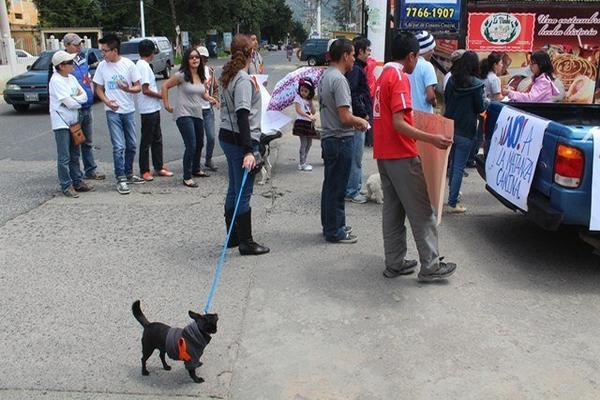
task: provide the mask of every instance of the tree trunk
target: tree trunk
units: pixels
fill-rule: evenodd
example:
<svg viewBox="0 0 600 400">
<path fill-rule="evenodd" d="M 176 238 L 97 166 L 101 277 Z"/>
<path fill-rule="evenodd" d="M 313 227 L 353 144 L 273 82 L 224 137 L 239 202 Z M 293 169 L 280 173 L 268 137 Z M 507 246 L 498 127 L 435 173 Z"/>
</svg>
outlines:
<svg viewBox="0 0 600 400">
<path fill-rule="evenodd" d="M 176 35 L 176 55 L 180 57 L 182 57 L 182 51 L 180 41 L 180 33 L 177 33 L 177 25 L 178 27 L 176 13 L 175 4 L 174 0 L 169 0 L 170 7 L 171 11 L 171 15 L 173 26 L 174 31 L 175 29 Z"/>
</svg>

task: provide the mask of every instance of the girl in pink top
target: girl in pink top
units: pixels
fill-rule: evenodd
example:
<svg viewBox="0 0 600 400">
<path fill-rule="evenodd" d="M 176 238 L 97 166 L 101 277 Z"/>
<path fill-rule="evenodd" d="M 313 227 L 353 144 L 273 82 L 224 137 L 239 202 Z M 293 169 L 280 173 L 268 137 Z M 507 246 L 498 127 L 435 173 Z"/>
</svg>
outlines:
<svg viewBox="0 0 600 400">
<path fill-rule="evenodd" d="M 526 93 L 517 92 L 507 88 L 503 89 L 503 94 L 508 96 L 511 101 L 520 102 L 552 102 L 555 97 L 560 93 L 554 82 L 553 74 L 554 70 L 549 55 L 543 51 L 538 51 L 532 54 L 530 68 L 533 74 L 533 81 L 531 86 Z"/>
</svg>

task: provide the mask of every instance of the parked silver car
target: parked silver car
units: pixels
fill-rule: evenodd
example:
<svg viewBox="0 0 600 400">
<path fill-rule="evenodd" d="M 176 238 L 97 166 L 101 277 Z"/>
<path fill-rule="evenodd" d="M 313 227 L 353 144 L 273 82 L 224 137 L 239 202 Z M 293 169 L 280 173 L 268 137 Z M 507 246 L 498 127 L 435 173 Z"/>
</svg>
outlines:
<svg viewBox="0 0 600 400">
<path fill-rule="evenodd" d="M 156 44 L 154 60 L 150 64 L 151 67 L 156 74 L 162 74 L 165 79 L 169 78 L 171 71 L 171 69 L 174 65 L 174 52 L 170 41 L 165 37 L 147 37 L 143 38 L 135 38 L 121 44 L 120 54 L 136 63 L 140 58 L 138 51 L 139 44 L 142 40 L 147 39 L 151 40 Z"/>
</svg>

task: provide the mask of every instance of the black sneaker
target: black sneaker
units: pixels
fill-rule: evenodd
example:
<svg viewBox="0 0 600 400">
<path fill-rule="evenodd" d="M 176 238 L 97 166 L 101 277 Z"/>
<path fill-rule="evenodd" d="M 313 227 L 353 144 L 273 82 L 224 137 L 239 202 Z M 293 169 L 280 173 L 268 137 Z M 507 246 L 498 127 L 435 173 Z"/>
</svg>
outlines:
<svg viewBox="0 0 600 400">
<path fill-rule="evenodd" d="M 400 269 L 392 268 L 393 267 L 388 267 L 383 271 L 383 275 L 387 278 L 394 278 L 403 275 L 408 275 L 412 274 L 415 270 L 418 264 L 416 260 L 404 260 L 403 264 Z"/>
<path fill-rule="evenodd" d="M 352 227 L 350 226 L 345 226 L 344 229 L 347 234 L 351 234 L 353 231 Z"/>
<path fill-rule="evenodd" d="M 146 181 L 142 178 L 136 175 L 128 175 L 127 178 L 127 183 L 130 184 L 144 184 Z"/>
<path fill-rule="evenodd" d="M 442 262 L 443 257 L 441 257 L 437 269 L 433 272 L 425 274 L 420 272 L 418 275 L 418 280 L 421 282 L 431 282 L 446 279 L 452 275 L 455 271 L 458 266 L 454 263 L 448 263 Z"/>
<path fill-rule="evenodd" d="M 333 243 L 348 244 L 353 244 L 357 242 L 358 241 L 358 237 L 347 232 L 345 238 L 339 240 Z"/>
</svg>

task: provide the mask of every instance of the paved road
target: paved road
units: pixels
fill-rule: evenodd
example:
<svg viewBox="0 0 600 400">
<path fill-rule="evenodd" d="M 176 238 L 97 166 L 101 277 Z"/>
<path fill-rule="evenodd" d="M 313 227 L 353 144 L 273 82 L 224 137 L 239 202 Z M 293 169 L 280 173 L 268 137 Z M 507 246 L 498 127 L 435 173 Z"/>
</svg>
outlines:
<svg viewBox="0 0 600 400">
<path fill-rule="evenodd" d="M 0 161 L 0 191 L 17 184 L 24 192 L 1 199 L 3 209 L 14 210 L 0 224 L 0 400 L 43 399 L 96 399 L 121 400 L 174 399 L 296 400 L 483 399 L 599 399 L 600 262 L 569 230 L 548 234 L 497 203 L 474 174 L 466 178 L 463 189 L 467 215 L 445 217 L 440 229 L 440 249 L 447 258 L 460 264 L 457 274 L 448 283 L 425 285 L 417 283 L 414 276 L 389 280 L 382 277 L 381 207 L 373 203 L 347 206 L 348 221 L 360 238 L 357 245 L 326 244 L 320 235 L 319 197 L 323 171 L 317 142 L 308 158 L 315 167 L 313 174 L 296 171 L 298 141 L 287 131 L 271 157 L 276 166 L 271 184 L 256 187 L 252 205 L 256 239 L 272 247 L 271 255 L 244 258 L 230 250 L 213 306 L 220 316 L 218 332 L 204 354 L 199 374 L 207 380 L 202 386 L 192 383 L 180 362 L 171 361 L 173 371 L 162 371 L 156 354 L 149 361 L 150 377 L 140 376 L 140 325 L 131 317 L 130 304 L 137 298 L 149 319 L 180 326 L 188 324 L 187 310 L 202 308 L 223 237 L 222 207 L 226 182 L 224 159 L 216 159 L 221 171 L 191 191 L 172 179 L 161 179 L 137 188 L 128 196 L 116 195 L 111 181 L 98 184 L 97 190 L 76 200 L 56 196 L 54 161 Z M 363 161 L 366 176 L 376 170 L 368 150 Z M 270 57 L 278 74 L 293 68 Z M 50 200 L 35 205 L 37 192 L 43 192 Z M 410 240 L 409 257 L 416 257 L 415 247 Z"/>
</svg>

